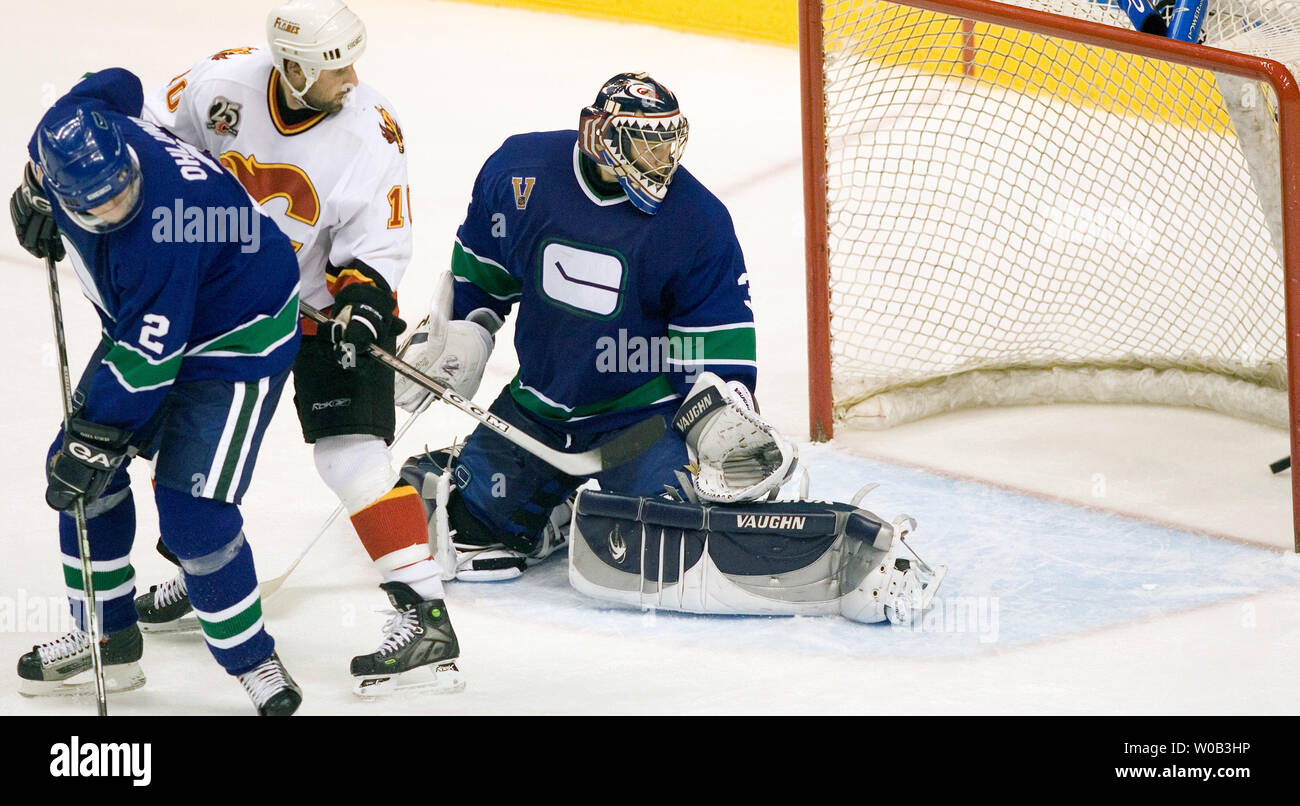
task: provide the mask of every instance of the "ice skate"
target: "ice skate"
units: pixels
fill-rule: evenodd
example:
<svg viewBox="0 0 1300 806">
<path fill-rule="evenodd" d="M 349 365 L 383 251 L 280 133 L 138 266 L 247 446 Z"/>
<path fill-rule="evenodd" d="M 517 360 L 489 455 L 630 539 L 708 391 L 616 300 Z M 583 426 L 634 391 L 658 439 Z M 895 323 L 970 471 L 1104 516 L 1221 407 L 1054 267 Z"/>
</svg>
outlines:
<svg viewBox="0 0 1300 806">
<path fill-rule="evenodd" d="M 550 512 L 547 522 L 531 550 L 527 552 L 517 551 L 499 543 L 485 546 L 456 540 L 453 534 L 453 546 L 455 550 L 455 578 L 462 581 L 503 581 L 520 576 L 523 571 L 540 563 L 553 554 L 567 548 L 568 544 L 573 501 L 569 499 L 557 506 Z"/>
<path fill-rule="evenodd" d="M 906 546 L 905 539 L 916 527 L 915 521 L 906 515 L 897 517 L 892 525 L 893 541 L 886 555 L 868 572 L 859 585 L 840 600 L 841 614 L 852 620 L 869 623 L 887 620 L 892 624 L 908 626 L 932 604 L 947 571 L 946 564 L 931 568 L 914 555 L 911 559 L 899 555 Z"/>
<path fill-rule="evenodd" d="M 25 696 L 69 696 L 96 693 L 90 638 L 86 632 L 75 630 L 52 641 L 34 646 L 32 651 L 23 655 L 18 661 L 19 693 Z M 134 626 L 110 634 L 100 643 L 107 692 L 122 692 L 134 690 L 144 685 L 145 677 L 138 663 L 142 655 L 142 639 L 139 629 Z"/>
<path fill-rule="evenodd" d="M 261 716 L 288 716 L 293 714 L 302 702 L 302 690 L 293 680 L 278 657 L 278 653 L 273 653 L 268 659 L 253 669 L 237 677 Z"/>
<path fill-rule="evenodd" d="M 198 620 L 193 611 L 182 572 L 178 571 L 175 577 L 159 585 L 151 586 L 150 591 L 135 598 L 135 605 L 140 631 L 148 633 L 180 632 L 197 630 L 199 626 Z"/>
<path fill-rule="evenodd" d="M 355 679 L 354 693 L 362 697 L 371 698 L 406 692 L 449 693 L 461 690 L 466 684 L 455 662 L 459 653 L 458 642 L 443 600 L 423 600 L 408 585 L 398 582 L 381 584 L 397 613 L 385 624 L 385 637 L 376 653 L 353 657 L 350 670 Z"/>
</svg>

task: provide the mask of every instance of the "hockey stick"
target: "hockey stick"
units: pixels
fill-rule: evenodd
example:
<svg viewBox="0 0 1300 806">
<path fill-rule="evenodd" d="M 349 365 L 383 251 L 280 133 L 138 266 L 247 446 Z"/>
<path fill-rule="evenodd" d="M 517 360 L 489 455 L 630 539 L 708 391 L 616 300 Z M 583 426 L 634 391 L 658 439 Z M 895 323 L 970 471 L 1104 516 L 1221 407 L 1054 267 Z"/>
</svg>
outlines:
<svg viewBox="0 0 1300 806">
<path fill-rule="evenodd" d="M 75 520 L 83 583 L 83 593 L 88 604 L 85 608 L 87 619 L 93 669 L 95 678 L 98 715 L 107 716 L 106 682 L 100 642 L 101 637 L 85 511 L 85 502 L 79 497 L 75 502 L 73 514 Z M 61 390 L 61 400 L 63 412 L 63 428 L 65 436 L 69 433 L 72 410 L 72 389 L 68 365 L 56 265 L 54 259 L 47 255 L 45 259 L 52 312 Z"/>
<path fill-rule="evenodd" d="M 654 416 L 627 429 L 613 440 L 584 452 L 570 453 L 554 449 L 481 407 L 379 347 L 372 344 L 367 351 L 369 356 L 428 390 L 436 397 L 466 413 L 498 434 L 568 475 L 575 476 L 590 476 L 627 461 L 642 453 L 659 439 L 667 427 L 662 417 Z M 331 319 L 307 303 L 300 302 L 302 313 L 319 324 L 330 323 Z"/>
<path fill-rule="evenodd" d="M 261 582 L 259 586 L 259 593 L 262 600 L 268 599 L 279 590 L 287 579 L 345 510 L 344 504 L 339 503 L 329 516 L 313 539 L 306 545 L 284 573 L 270 580 Z M 393 440 L 394 445 L 400 440 L 421 413 L 427 409 L 432 401 L 430 398 L 408 417 L 396 433 Z"/>
</svg>

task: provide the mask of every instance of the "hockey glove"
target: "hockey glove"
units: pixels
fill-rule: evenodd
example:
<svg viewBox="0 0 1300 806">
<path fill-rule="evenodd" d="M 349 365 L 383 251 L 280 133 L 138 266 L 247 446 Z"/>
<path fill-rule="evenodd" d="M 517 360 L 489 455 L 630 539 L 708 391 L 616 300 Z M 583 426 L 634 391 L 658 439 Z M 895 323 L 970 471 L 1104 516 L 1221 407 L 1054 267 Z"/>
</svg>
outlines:
<svg viewBox="0 0 1300 806">
<path fill-rule="evenodd" d="M 65 251 L 58 229 L 52 214 L 52 207 L 37 178 L 34 165 L 30 161 L 25 165 L 23 181 L 11 196 L 10 205 L 11 217 L 18 240 L 24 249 L 40 260 L 50 255 L 56 262 L 63 259 Z"/>
<path fill-rule="evenodd" d="M 405 330 L 405 322 L 394 315 L 396 303 L 391 294 L 373 285 L 362 283 L 356 283 L 346 287 L 336 296 L 333 308 L 334 317 L 329 327 L 329 334 L 334 350 L 335 358 L 344 370 L 356 367 L 358 359 L 366 354 L 372 344 L 385 341 L 390 335 L 395 336 Z"/>
<path fill-rule="evenodd" d="M 743 384 L 734 381 L 727 383 L 713 373 L 705 372 L 698 379 L 673 419 L 673 427 L 685 437 L 690 459 L 691 479 L 696 492 L 702 500 L 726 503 L 757 500 L 779 489 L 795 470 L 798 458 L 795 447 L 758 416 L 751 394 Z"/>
<path fill-rule="evenodd" d="M 501 325 L 501 320 L 489 309 L 474 310 L 463 320 L 450 320 L 455 283 L 448 272 L 441 277 L 439 290 L 431 306 L 431 311 L 420 324 L 399 356 L 408 363 L 466 398 L 472 398 L 479 388 L 486 363 L 494 346 L 494 334 Z M 395 404 L 410 412 L 417 411 L 432 392 L 399 374 L 396 378 Z"/>
<path fill-rule="evenodd" d="M 131 433 L 115 427 L 89 422 L 73 416 L 65 433 L 61 450 L 51 458 L 47 471 L 46 503 L 55 510 L 69 511 L 79 499 L 87 505 L 100 496 L 109 484 L 114 474 L 128 456 Z"/>
</svg>

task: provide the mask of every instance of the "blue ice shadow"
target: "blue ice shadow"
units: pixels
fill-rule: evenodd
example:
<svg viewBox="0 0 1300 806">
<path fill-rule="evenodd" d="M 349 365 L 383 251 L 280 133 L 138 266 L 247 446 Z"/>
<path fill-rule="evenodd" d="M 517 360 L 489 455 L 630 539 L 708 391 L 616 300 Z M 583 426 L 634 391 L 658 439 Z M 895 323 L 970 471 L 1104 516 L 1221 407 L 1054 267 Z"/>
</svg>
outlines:
<svg viewBox="0 0 1300 806">
<path fill-rule="evenodd" d="M 800 444 L 801 459 L 812 475 L 811 496 L 846 501 L 867 482 L 882 483 L 860 504 L 889 522 L 905 511 L 919 523 L 909 543 L 930 564 L 946 563 L 950 569 L 934 607 L 913 628 L 853 623 L 839 617 L 706 616 L 619 608 L 581 596 L 568 585 L 566 557 L 558 556 L 509 583 L 455 583 L 449 600 L 466 596 L 483 605 L 581 629 L 734 648 L 778 647 L 784 652 L 853 656 L 950 657 L 1072 634 L 1300 583 L 1300 566 L 1284 563 L 1282 551 L 1235 543 L 1024 494 L 841 453 L 824 446 Z"/>
</svg>

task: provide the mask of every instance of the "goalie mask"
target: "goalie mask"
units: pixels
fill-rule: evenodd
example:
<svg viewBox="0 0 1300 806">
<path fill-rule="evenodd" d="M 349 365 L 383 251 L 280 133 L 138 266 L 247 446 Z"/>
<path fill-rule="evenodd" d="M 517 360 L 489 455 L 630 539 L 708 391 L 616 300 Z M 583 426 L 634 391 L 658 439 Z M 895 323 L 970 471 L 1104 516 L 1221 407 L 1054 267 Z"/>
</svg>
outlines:
<svg viewBox="0 0 1300 806">
<path fill-rule="evenodd" d="M 593 105 L 585 108 L 580 115 L 579 148 L 589 157 L 614 172 L 629 200 L 641 211 L 653 215 L 662 203 L 687 141 L 688 125 L 672 92 L 645 73 L 621 73 L 608 80 L 600 90 Z"/>
</svg>

